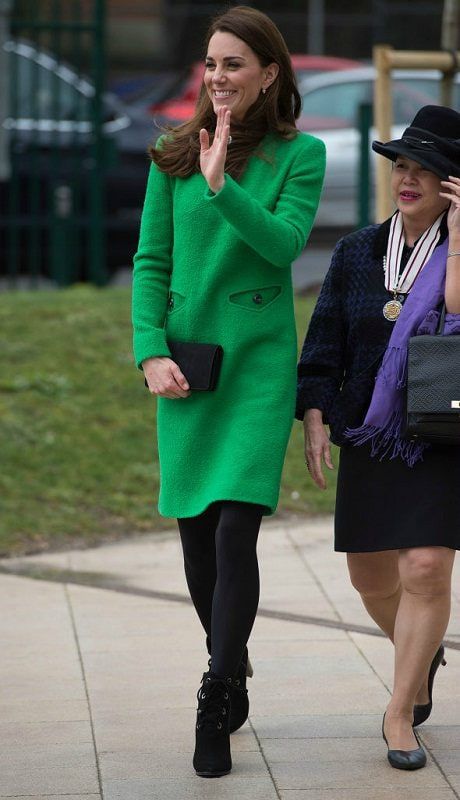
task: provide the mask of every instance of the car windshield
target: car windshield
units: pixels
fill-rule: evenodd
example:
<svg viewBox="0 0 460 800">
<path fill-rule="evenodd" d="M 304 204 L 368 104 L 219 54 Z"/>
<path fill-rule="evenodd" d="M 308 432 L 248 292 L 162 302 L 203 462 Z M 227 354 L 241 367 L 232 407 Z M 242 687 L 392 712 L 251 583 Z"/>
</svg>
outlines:
<svg viewBox="0 0 460 800">
<path fill-rule="evenodd" d="M 69 81 L 78 81 L 78 77 L 66 67 L 58 64 L 52 59 L 40 54 L 39 58 L 43 61 L 49 60 L 49 64 L 39 62 L 23 54 L 9 51 L 11 79 L 16 87 L 14 94 L 14 107 L 10 109 L 11 116 L 18 119 L 63 120 L 89 120 L 91 116 L 91 98 L 89 92 L 85 92 Z M 85 82 L 79 82 L 82 88 L 92 88 Z"/>
<path fill-rule="evenodd" d="M 320 87 L 305 94 L 302 99 L 302 113 L 304 117 L 321 119 L 325 121 L 329 120 L 330 124 L 323 127 L 354 127 L 357 110 L 360 104 L 366 102 L 371 102 L 372 96 L 372 85 L 370 81 L 350 81 L 350 82 Z"/>
<path fill-rule="evenodd" d="M 316 88 L 304 94 L 302 100 L 302 116 L 306 119 L 320 124 L 312 124 L 310 128 L 348 128 L 357 126 L 357 117 L 359 105 L 363 103 L 372 103 L 373 91 L 373 83 L 372 79 L 344 82 Z M 422 106 L 438 101 L 439 96 L 440 81 L 426 78 L 396 78 L 393 82 L 393 122 L 397 125 L 408 124 Z M 455 93 L 454 106 L 460 101 L 460 87 L 457 83 L 455 87 Z"/>
<path fill-rule="evenodd" d="M 416 91 L 422 92 L 426 99 L 427 95 L 434 104 L 440 103 L 440 81 L 436 80 L 431 80 L 424 78 L 414 78 L 410 80 L 410 89 Z M 452 105 L 454 108 L 458 108 L 460 104 L 460 83 L 454 83 Z"/>
</svg>

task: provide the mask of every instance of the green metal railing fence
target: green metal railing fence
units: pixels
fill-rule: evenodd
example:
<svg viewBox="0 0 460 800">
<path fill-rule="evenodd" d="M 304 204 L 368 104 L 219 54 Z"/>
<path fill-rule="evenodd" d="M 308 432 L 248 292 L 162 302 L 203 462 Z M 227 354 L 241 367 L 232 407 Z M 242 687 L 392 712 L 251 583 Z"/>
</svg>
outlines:
<svg viewBox="0 0 460 800">
<path fill-rule="evenodd" d="M 105 75 L 105 0 L 65 0 L 18 0 L 11 4 L 8 36 L 0 43 L 9 76 L 10 92 L 2 123 L 8 137 L 8 174 L 0 177 L 0 276 L 14 286 L 25 275 L 33 286 L 43 276 L 63 287 L 77 280 L 88 280 L 102 286 L 107 280 L 105 249 L 104 174 L 106 160 L 106 143 L 103 130 L 103 94 Z"/>
<path fill-rule="evenodd" d="M 358 118 L 357 123 L 359 134 L 359 159 L 358 176 L 359 180 L 358 187 L 358 206 L 357 210 L 358 228 L 366 227 L 371 221 L 370 197 L 371 191 L 371 174 L 370 147 L 370 131 L 373 119 L 373 111 L 372 104 L 368 103 L 361 103 L 358 109 Z"/>
</svg>

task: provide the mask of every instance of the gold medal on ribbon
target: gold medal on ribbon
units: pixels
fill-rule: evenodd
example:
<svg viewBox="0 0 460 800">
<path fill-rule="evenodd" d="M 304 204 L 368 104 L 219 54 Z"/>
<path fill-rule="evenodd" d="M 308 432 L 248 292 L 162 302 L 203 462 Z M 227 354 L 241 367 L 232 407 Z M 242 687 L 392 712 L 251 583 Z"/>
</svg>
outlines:
<svg viewBox="0 0 460 800">
<path fill-rule="evenodd" d="M 386 253 L 383 258 L 383 265 L 385 288 L 394 296 L 383 305 L 383 315 L 388 321 L 395 322 L 399 317 L 403 307 L 403 303 L 421 271 L 430 258 L 439 239 L 441 222 L 445 212 L 441 213 L 432 225 L 419 237 L 414 245 L 410 246 L 411 252 L 405 264 L 401 269 L 405 244 L 405 238 L 402 214 L 398 210 L 391 219 L 390 230 Z"/>
<path fill-rule="evenodd" d="M 386 319 L 390 321 L 396 321 L 401 313 L 402 307 L 402 303 L 397 299 L 395 298 L 386 302 L 383 308 L 383 314 Z"/>
</svg>

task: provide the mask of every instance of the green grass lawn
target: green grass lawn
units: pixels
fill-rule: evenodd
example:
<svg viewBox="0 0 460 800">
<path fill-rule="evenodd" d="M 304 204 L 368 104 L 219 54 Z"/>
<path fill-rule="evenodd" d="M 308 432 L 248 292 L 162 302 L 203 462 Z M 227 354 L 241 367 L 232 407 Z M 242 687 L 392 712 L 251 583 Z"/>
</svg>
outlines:
<svg viewBox="0 0 460 800">
<path fill-rule="evenodd" d="M 175 524 L 158 516 L 156 505 L 159 475 L 155 443 L 155 402 L 144 388 L 142 377 L 134 367 L 131 354 L 130 293 L 128 289 L 98 289 L 82 285 L 68 290 L 6 293 L 0 295 L 0 324 L 2 335 L 0 366 L 0 555 L 7 555 L 100 542 L 136 532 L 150 531 Z M 305 474 L 301 424 L 295 422 L 283 477 L 280 511 L 319 513 L 332 511 L 335 480 L 330 480 L 327 492 L 317 491 Z M 301 298 L 297 300 L 298 334 L 302 338 L 314 300 Z"/>
</svg>

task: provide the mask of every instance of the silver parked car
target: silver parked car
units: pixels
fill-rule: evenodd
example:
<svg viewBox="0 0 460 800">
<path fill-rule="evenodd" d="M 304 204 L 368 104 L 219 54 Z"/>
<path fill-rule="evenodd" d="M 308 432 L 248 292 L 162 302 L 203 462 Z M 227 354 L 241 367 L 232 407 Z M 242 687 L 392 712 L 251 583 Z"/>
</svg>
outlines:
<svg viewBox="0 0 460 800">
<path fill-rule="evenodd" d="M 361 103 L 372 103 L 376 70 L 371 66 L 307 77 L 301 82 L 299 87 L 302 98 L 302 115 L 298 123 L 300 128 L 316 135 L 326 143 L 327 161 L 324 189 L 315 224 L 321 227 L 356 227 L 358 216 L 359 156 L 358 108 Z M 434 70 L 419 71 L 395 71 L 393 73 L 393 121 L 392 138 L 398 138 L 422 106 L 439 103 L 440 87 L 440 73 Z M 460 105 L 460 74 L 455 79 L 453 106 L 458 109 Z M 370 132 L 370 140 L 378 138 L 373 127 Z M 372 161 L 377 156 L 372 151 Z"/>
</svg>

